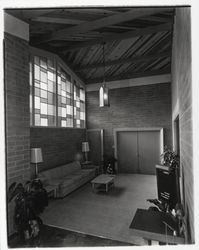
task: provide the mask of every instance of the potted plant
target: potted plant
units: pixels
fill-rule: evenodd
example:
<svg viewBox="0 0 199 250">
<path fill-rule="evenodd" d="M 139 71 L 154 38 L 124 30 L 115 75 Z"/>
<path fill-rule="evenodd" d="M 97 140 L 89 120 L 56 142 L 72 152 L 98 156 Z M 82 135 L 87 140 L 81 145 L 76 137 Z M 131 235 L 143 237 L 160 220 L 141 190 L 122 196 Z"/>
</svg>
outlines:
<svg viewBox="0 0 199 250">
<path fill-rule="evenodd" d="M 178 154 L 177 155 L 174 151 L 170 150 L 167 146 L 165 146 L 163 154 L 161 154 L 161 164 L 165 166 L 169 167 L 169 171 L 171 172 L 176 170 L 180 170 L 179 169 L 180 162 Z"/>
<path fill-rule="evenodd" d="M 111 174 L 115 174 L 115 162 L 117 162 L 117 158 L 116 160 L 115 157 L 112 155 L 104 155 L 104 168 L 103 166 L 104 170 L 104 173 Z"/>
<path fill-rule="evenodd" d="M 161 163 L 164 167 L 163 170 L 168 171 L 168 172 L 171 177 L 171 178 L 175 178 L 175 180 L 177 188 L 177 194 L 178 200 L 180 200 L 179 187 L 179 170 L 180 162 L 179 157 L 175 152 L 171 150 L 166 146 L 165 145 L 164 152 L 160 155 Z M 170 204 L 164 199 L 159 200 L 157 199 L 148 199 L 149 202 L 154 204 L 158 210 L 165 212 L 171 212 L 170 209 Z M 151 207 L 151 209 L 156 209 L 153 207 Z M 159 167 L 162 168 L 162 166 Z"/>
<path fill-rule="evenodd" d="M 40 228 L 42 224 L 42 220 L 39 216 L 44 210 L 44 209 L 48 204 L 48 198 L 46 190 L 43 187 L 42 182 L 38 179 L 26 182 L 24 185 L 22 183 L 16 184 L 16 182 L 12 183 L 9 188 L 8 193 L 8 202 L 11 202 L 14 198 L 15 204 L 14 221 L 16 228 L 21 240 L 29 244 L 34 244 L 38 241 L 39 237 Z"/>
</svg>

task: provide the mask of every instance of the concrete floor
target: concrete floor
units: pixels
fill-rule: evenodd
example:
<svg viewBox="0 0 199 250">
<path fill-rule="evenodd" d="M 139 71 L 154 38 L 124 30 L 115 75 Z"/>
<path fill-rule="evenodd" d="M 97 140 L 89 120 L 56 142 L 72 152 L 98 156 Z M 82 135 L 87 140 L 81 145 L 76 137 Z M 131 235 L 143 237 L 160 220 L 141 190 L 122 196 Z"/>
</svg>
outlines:
<svg viewBox="0 0 199 250">
<path fill-rule="evenodd" d="M 88 183 L 64 198 L 65 199 L 52 200 L 49 205 L 45 210 L 42 216 L 43 222 L 46 224 L 73 231 L 80 232 L 91 235 L 103 237 L 114 240 L 126 242 L 137 245 L 144 245 L 145 243 L 143 239 L 133 235 L 129 226 L 138 207 L 139 208 L 148 208 L 151 204 L 145 200 L 149 198 L 157 198 L 157 194 L 156 175 L 144 175 L 120 174 L 115 177 L 115 186 L 107 194 L 102 192 L 96 193 L 92 192 L 91 185 L 92 184 Z"/>
</svg>

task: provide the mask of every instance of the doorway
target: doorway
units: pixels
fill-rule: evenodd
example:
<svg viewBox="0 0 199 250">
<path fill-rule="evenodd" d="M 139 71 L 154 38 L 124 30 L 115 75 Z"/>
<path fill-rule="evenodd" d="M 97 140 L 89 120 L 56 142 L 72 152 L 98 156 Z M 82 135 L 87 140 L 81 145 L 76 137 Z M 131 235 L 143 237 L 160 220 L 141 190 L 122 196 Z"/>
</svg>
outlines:
<svg viewBox="0 0 199 250">
<path fill-rule="evenodd" d="M 163 128 L 153 128 L 145 129 L 147 128 L 139 129 L 127 129 L 116 129 L 114 134 L 115 144 L 115 156 L 117 159 L 117 172 L 120 173 L 143 174 L 150 174 L 155 175 L 155 165 L 160 163 L 160 155 L 163 151 Z"/>
<path fill-rule="evenodd" d="M 95 165 L 100 166 L 102 164 L 103 160 L 103 129 L 87 129 L 87 139 L 89 143 L 90 149 L 89 156 L 89 160 Z"/>
<path fill-rule="evenodd" d="M 174 121 L 174 149 L 176 153 L 180 156 L 180 127 L 179 118 L 179 114 Z"/>
</svg>

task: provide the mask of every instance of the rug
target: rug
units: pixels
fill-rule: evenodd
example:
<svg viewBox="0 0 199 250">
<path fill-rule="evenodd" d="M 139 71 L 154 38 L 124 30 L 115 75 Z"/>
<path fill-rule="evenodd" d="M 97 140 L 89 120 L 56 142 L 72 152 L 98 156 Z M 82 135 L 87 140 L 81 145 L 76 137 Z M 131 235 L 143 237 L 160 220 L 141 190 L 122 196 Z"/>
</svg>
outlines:
<svg viewBox="0 0 199 250">
<path fill-rule="evenodd" d="M 45 210 L 41 217 L 42 217 L 44 224 L 72 231 L 94 236 L 101 237 L 108 239 L 136 245 L 145 245 L 146 243 L 142 238 L 134 235 L 129 227 L 132 220 L 137 209 L 138 208 L 148 209 L 151 204 L 146 200 L 149 199 L 157 198 L 157 189 L 156 178 L 154 175 L 120 174 L 115 177 L 115 185 L 108 193 L 102 192 L 96 193 L 92 191 L 91 184 L 88 183 L 62 199 L 57 199 L 50 201 L 49 205 Z"/>
</svg>

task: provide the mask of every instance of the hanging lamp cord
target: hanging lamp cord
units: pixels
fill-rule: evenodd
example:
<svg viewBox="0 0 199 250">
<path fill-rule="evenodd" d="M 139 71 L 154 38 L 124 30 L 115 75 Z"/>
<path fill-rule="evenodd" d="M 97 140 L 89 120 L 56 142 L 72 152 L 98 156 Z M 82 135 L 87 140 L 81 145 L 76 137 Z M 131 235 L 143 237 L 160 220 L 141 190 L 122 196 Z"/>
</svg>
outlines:
<svg viewBox="0 0 199 250">
<path fill-rule="evenodd" d="M 105 43 L 103 43 L 103 83 L 105 87 L 105 49 L 104 46 L 105 48 Z"/>
</svg>

